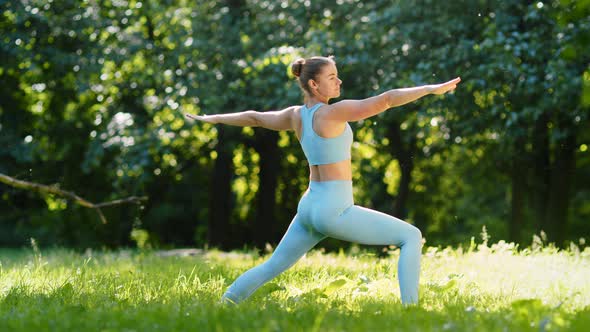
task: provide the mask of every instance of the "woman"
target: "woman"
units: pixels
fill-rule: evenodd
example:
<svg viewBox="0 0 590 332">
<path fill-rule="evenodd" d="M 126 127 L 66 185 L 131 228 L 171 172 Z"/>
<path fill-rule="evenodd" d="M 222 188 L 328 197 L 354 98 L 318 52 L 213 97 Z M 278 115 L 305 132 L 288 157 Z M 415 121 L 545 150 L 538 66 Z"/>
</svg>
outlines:
<svg viewBox="0 0 590 332">
<path fill-rule="evenodd" d="M 350 150 L 353 139 L 353 134 L 348 122 L 362 120 L 378 114 L 388 109 L 408 103 L 429 94 L 443 94 L 454 89 L 459 82 L 460 77 L 442 84 L 390 90 L 379 95 L 362 100 L 345 100 L 329 105 L 329 100 L 340 96 L 341 81 L 338 77 L 337 67 L 332 57 L 313 57 L 308 59 L 299 59 L 291 65 L 292 72 L 297 78 L 305 97 L 303 106 L 292 106 L 280 111 L 264 112 L 247 111 L 229 114 L 205 115 L 201 116 L 186 114 L 189 118 L 214 124 L 218 123 L 239 126 L 261 127 L 276 130 L 293 130 L 300 142 L 310 167 L 310 185 L 299 202 L 297 212 L 285 234 L 273 254 L 266 262 L 247 271 L 234 282 L 223 296 L 222 301 L 228 303 L 238 303 L 246 299 L 259 287 L 290 267 L 321 240 L 328 237 L 369 245 L 395 245 L 401 248 L 398 270 L 402 304 L 413 304 L 418 302 L 418 289 L 422 240 L 420 231 L 415 227 L 397 218 L 372 210 L 355 205 L 353 199 Z"/>
</svg>

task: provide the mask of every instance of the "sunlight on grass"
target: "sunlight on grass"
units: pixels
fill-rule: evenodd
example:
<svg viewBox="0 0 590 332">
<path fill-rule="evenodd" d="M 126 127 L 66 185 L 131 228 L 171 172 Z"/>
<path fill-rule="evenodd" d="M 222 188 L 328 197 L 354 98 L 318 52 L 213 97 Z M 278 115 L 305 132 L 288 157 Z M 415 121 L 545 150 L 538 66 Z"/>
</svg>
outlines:
<svg viewBox="0 0 590 332">
<path fill-rule="evenodd" d="M 393 250 L 385 257 L 378 257 L 366 250 L 326 254 L 318 250 L 311 252 L 292 268 L 258 290 L 251 299 L 235 307 L 219 305 L 219 298 L 230 283 L 243 272 L 268 258 L 254 253 L 209 251 L 193 256 L 165 256 L 155 251 L 76 252 L 62 249 L 40 250 L 33 244 L 32 249 L 0 250 L 0 331 L 48 330 L 118 330 L 281 331 L 314 331 L 419 330 L 434 331 L 513 330 L 582 330 L 590 324 L 590 283 L 586 280 L 590 273 L 590 248 L 581 251 L 576 247 L 561 251 L 551 246 L 539 246 L 518 251 L 513 244 L 500 242 L 490 246 L 483 244 L 466 249 L 438 248 L 424 248 L 419 306 L 403 307 L 400 302 L 397 280 L 397 263 L 399 251 Z"/>
</svg>

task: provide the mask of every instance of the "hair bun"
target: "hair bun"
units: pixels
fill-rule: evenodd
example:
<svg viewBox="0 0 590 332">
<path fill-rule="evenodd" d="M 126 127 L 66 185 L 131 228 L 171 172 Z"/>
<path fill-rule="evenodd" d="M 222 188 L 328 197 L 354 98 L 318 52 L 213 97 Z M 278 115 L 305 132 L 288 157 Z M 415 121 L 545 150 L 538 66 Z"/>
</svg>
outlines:
<svg viewBox="0 0 590 332">
<path fill-rule="evenodd" d="M 296 60 L 295 60 L 291 66 L 291 71 L 294 76 L 299 77 L 301 73 L 303 65 L 305 64 L 305 59 L 301 58 L 300 58 Z"/>
</svg>

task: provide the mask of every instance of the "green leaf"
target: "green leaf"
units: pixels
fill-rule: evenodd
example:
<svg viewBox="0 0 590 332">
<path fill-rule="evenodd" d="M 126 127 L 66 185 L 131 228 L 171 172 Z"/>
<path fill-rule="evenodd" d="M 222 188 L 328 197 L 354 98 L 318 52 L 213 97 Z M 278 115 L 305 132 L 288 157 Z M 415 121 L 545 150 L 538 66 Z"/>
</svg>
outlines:
<svg viewBox="0 0 590 332">
<path fill-rule="evenodd" d="M 511 305 L 512 309 L 516 311 L 523 312 L 533 311 L 541 309 L 543 305 L 541 300 L 537 299 L 520 299 L 522 300 L 517 300 L 512 302 Z"/>
<path fill-rule="evenodd" d="M 274 292 L 278 291 L 282 291 L 286 289 L 284 286 L 279 285 L 275 283 L 267 283 L 269 284 L 265 284 L 260 290 L 257 295 L 261 296 L 265 296 Z"/>
<path fill-rule="evenodd" d="M 331 282 L 324 290 L 323 293 L 327 295 L 330 295 L 336 291 L 341 288 L 346 284 L 347 284 L 347 280 L 342 278 Z"/>
</svg>

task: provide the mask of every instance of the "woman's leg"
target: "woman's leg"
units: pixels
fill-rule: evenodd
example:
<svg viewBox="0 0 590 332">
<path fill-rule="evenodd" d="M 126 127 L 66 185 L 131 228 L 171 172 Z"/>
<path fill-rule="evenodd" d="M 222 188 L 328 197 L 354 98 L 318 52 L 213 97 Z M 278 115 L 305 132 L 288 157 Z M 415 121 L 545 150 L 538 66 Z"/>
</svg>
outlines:
<svg viewBox="0 0 590 332">
<path fill-rule="evenodd" d="M 418 303 L 418 288 L 420 268 L 420 261 L 422 242 L 422 236 L 420 230 L 414 226 L 399 219 L 377 211 L 354 205 L 347 209 L 338 217 L 328 222 L 320 221 L 321 225 L 315 225 L 319 231 L 330 237 L 357 243 L 373 245 L 394 245 L 399 246 L 401 250 L 398 267 L 399 280 L 402 304 Z"/>
<path fill-rule="evenodd" d="M 302 224 L 297 214 L 290 225 L 286 233 L 283 237 L 273 254 L 267 261 L 247 271 L 237 279 L 233 283 L 222 297 L 223 302 L 239 303 L 249 297 L 255 290 L 287 269 L 297 262 L 302 256 L 324 238 L 325 236 Z"/>
</svg>

